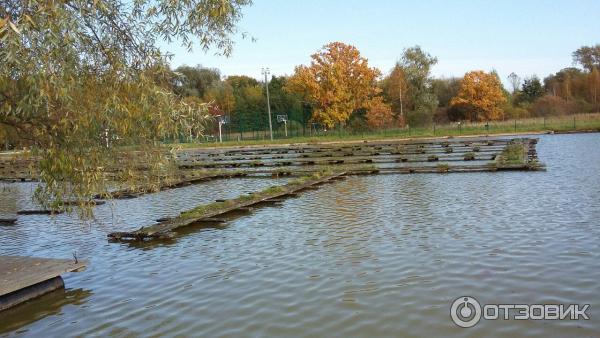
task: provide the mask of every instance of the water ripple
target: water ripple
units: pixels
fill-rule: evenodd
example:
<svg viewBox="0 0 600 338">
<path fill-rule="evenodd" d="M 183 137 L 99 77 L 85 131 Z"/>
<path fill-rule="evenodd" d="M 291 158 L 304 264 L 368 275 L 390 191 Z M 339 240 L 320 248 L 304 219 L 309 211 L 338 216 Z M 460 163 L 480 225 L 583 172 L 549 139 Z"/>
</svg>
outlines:
<svg viewBox="0 0 600 338">
<path fill-rule="evenodd" d="M 597 223 L 600 218 L 600 134 L 543 136 L 538 145 L 539 156 L 548 166 L 548 172 L 529 172 L 391 175 L 355 177 L 305 193 L 278 206 L 263 208 L 216 228 L 196 228 L 183 232 L 176 242 L 146 249 L 106 242 L 105 234 L 117 228 L 135 228 L 201 203 L 237 196 L 240 192 L 265 188 L 275 181 L 246 179 L 211 182 L 98 206 L 98 221 L 84 226 L 69 216 L 23 216 L 14 227 L 0 227 L 0 253 L 68 258 L 73 251 L 92 262 L 85 272 L 66 275 L 66 294 L 53 294 L 0 315 L 0 332 L 16 336 L 203 336 L 212 337 L 257 336 L 315 337 L 330 336 L 370 337 L 591 336 L 600 336 L 600 323 L 597 319 L 575 322 L 487 321 L 470 330 L 458 329 L 448 317 L 450 302 L 465 293 L 487 303 L 589 303 L 593 311 L 600 308 L 600 230 Z M 1 212 L 30 207 L 30 184 L 12 184 L 0 189 Z"/>
</svg>

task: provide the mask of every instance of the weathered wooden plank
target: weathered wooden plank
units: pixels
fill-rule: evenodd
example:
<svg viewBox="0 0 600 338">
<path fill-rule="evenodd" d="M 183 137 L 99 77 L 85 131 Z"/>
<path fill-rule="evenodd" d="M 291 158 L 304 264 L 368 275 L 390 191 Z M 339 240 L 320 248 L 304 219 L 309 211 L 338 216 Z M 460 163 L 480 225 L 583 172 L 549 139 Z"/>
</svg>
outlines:
<svg viewBox="0 0 600 338">
<path fill-rule="evenodd" d="M 23 210 L 17 211 L 17 215 L 43 215 L 58 214 L 63 213 L 63 211 L 57 210 L 50 210 L 43 209 L 39 210 Z"/>
<path fill-rule="evenodd" d="M 156 238 L 168 237 L 174 229 L 187 226 L 194 223 L 200 222 L 206 219 L 213 219 L 219 216 L 241 208 L 246 208 L 264 203 L 272 203 L 279 198 L 294 196 L 297 192 L 314 185 L 318 185 L 338 177 L 346 174 L 345 171 L 325 176 L 325 177 L 294 186 L 283 186 L 283 191 L 270 194 L 261 197 L 257 199 L 252 199 L 242 202 L 237 201 L 231 205 L 226 205 L 227 202 L 223 203 L 223 207 L 216 210 L 204 213 L 200 216 L 188 217 L 181 217 L 167 220 L 163 222 L 133 231 L 127 232 L 115 232 L 108 234 L 108 238 L 115 240 L 142 240 Z"/>
<path fill-rule="evenodd" d="M 0 297 L 16 291 L 45 281 L 59 276 L 64 273 L 80 270 L 87 266 L 87 261 L 80 261 L 76 262 L 72 259 L 54 259 L 14 256 L 0 256 Z"/>
<path fill-rule="evenodd" d="M 43 295 L 58 289 L 64 288 L 64 280 L 59 276 L 53 278 L 10 293 L 0 297 L 0 311 L 7 309 Z"/>
<path fill-rule="evenodd" d="M 17 222 L 17 218 L 15 217 L 3 217 L 1 218 L 0 219 L 0 225 L 5 225 L 9 224 L 11 225 Z"/>
</svg>

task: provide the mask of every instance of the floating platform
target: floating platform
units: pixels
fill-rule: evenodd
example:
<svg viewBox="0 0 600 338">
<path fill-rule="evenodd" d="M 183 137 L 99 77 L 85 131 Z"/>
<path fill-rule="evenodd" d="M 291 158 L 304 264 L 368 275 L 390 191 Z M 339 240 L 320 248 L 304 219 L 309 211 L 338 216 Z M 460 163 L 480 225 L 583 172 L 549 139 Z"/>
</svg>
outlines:
<svg viewBox="0 0 600 338">
<path fill-rule="evenodd" d="M 64 287 L 64 283 L 61 277 L 62 274 L 81 270 L 87 266 L 87 262 L 74 260 L 37 258 L 32 257 L 12 256 L 0 256 L 0 311 L 4 310 L 50 292 Z"/>
</svg>

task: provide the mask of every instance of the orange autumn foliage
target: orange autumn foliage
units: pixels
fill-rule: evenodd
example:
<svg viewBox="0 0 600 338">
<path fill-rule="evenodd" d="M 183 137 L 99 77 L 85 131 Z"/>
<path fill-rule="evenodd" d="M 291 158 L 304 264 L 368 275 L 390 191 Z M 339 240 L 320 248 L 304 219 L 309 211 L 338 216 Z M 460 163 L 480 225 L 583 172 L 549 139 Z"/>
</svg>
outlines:
<svg viewBox="0 0 600 338">
<path fill-rule="evenodd" d="M 392 110 L 390 106 L 384 102 L 382 97 L 379 96 L 372 99 L 369 105 L 369 110 L 367 111 L 366 118 L 367 124 L 372 128 L 377 129 L 387 127 L 392 127 L 394 120 Z"/>
<path fill-rule="evenodd" d="M 494 120 L 501 120 L 503 117 L 503 111 L 502 106 L 506 101 L 500 81 L 495 74 L 482 71 L 473 71 L 466 74 L 462 80 L 458 95 L 452 99 L 450 103 L 453 106 L 461 106 L 467 113 L 466 118 L 473 121 Z"/>
<path fill-rule="evenodd" d="M 358 49 L 353 46 L 338 42 L 333 42 L 326 45 L 319 51 L 311 56 L 312 61 L 309 67 L 303 65 L 296 67 L 294 75 L 290 78 L 287 89 L 301 94 L 314 105 L 314 110 L 312 119 L 317 122 L 322 123 L 331 128 L 338 123 L 345 123 L 355 109 L 366 107 L 369 99 L 380 91 L 376 86 L 376 80 L 380 73 L 376 68 L 370 68 L 367 59 L 360 56 Z"/>
</svg>

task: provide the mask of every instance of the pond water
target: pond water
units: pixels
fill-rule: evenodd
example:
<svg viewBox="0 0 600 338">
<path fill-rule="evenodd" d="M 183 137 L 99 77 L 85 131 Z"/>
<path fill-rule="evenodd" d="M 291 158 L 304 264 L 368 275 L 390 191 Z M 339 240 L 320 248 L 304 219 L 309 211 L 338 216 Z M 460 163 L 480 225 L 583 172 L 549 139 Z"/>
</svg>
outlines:
<svg viewBox="0 0 600 338">
<path fill-rule="evenodd" d="M 284 181 L 265 179 L 237 179 L 217 181 L 97 206 L 97 223 L 82 225 L 72 216 L 21 216 L 15 226 L 0 226 L 0 255 L 25 255 L 68 259 L 76 251 L 78 258 L 90 260 L 86 271 L 65 275 L 66 291 L 53 293 L 0 314 L 0 334 L 11 336 L 189 336 L 222 337 L 249 336 L 322 337 L 329 336 L 362 337 L 600 336 L 600 263 L 600 134 L 542 135 L 537 147 L 540 159 L 547 164 L 547 172 L 517 172 L 389 175 L 354 177 L 304 193 L 277 206 L 262 208 L 220 227 L 187 229 L 171 243 L 143 247 L 108 242 L 105 236 L 109 231 L 136 228 L 162 216 L 172 216 L 185 209 L 220 198 L 229 198 Z M 463 295 L 473 296 L 483 303 L 590 304 L 591 320 L 572 321 L 482 321 L 473 328 L 463 329 L 453 324 L 449 315 L 451 301 Z M 0 203 L 3 209 L 26 209 L 32 186 L 27 184 L 7 184 L 0 188 Z"/>
</svg>

